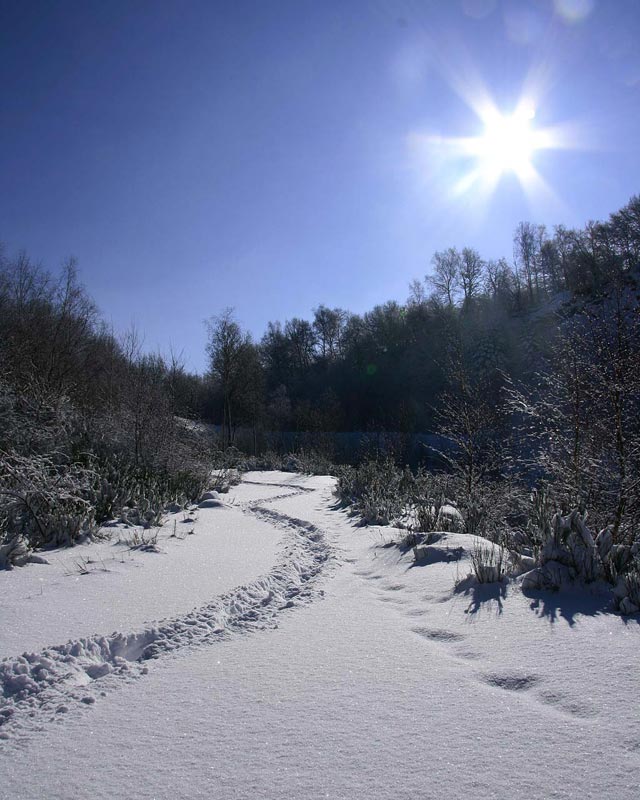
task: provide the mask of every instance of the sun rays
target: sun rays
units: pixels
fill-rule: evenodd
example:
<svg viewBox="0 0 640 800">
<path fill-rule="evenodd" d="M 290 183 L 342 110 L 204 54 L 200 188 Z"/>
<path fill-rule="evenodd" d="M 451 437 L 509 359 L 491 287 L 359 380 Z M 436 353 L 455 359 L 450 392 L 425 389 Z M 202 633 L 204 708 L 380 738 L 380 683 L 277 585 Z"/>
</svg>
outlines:
<svg viewBox="0 0 640 800">
<path fill-rule="evenodd" d="M 559 122 L 552 119 L 552 107 L 546 102 L 550 87 L 552 70 L 549 64 L 531 65 L 522 80 L 520 97 L 511 106 L 499 104 L 491 90 L 481 78 L 476 66 L 454 40 L 448 42 L 446 48 L 440 43 L 429 40 L 434 65 L 451 90 L 464 104 L 470 112 L 465 125 L 460 118 L 456 121 L 457 131 L 435 131 L 427 126 L 411 131 L 407 138 L 416 178 L 423 189 L 438 187 L 442 198 L 476 207 L 481 216 L 485 214 L 492 198 L 503 184 L 518 187 L 532 205 L 561 210 L 565 204 L 556 193 L 546 151 L 567 150 L 592 150 L 594 145 L 589 134 L 574 122 Z"/>
<path fill-rule="evenodd" d="M 527 98 L 522 98 L 513 110 L 502 111 L 485 92 L 481 102 L 468 103 L 479 120 L 473 136 L 440 136 L 423 133 L 410 136 L 413 148 L 418 151 L 421 163 L 431 175 L 437 174 L 445 178 L 450 194 L 454 197 L 473 193 L 481 201 L 489 199 L 503 179 L 513 175 L 526 195 L 544 195 L 551 199 L 554 195 L 552 188 L 544 179 L 536 167 L 536 158 L 541 150 L 562 149 L 572 146 L 560 127 L 545 127 L 536 125 L 536 106 Z"/>
</svg>

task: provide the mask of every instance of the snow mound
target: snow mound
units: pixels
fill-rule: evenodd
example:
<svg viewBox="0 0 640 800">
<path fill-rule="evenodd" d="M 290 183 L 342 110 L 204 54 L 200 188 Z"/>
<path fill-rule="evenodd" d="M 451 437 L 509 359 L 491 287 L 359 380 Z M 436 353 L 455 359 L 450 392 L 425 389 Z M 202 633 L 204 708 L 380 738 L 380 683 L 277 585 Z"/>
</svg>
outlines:
<svg viewBox="0 0 640 800">
<path fill-rule="evenodd" d="M 198 505 L 199 508 L 220 508 L 226 506 L 220 495 L 217 491 L 208 491 L 203 494 Z"/>
</svg>

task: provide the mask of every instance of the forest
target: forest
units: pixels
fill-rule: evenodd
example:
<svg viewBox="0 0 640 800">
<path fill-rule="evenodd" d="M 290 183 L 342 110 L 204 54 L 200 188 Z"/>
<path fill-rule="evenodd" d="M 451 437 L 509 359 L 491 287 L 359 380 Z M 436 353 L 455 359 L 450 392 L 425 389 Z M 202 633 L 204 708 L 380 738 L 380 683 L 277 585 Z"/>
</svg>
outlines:
<svg viewBox="0 0 640 800">
<path fill-rule="evenodd" d="M 170 505 L 194 501 L 209 484 L 211 472 L 292 464 L 294 469 L 339 474 L 343 499 L 359 507 L 366 519 L 389 519 L 408 497 L 431 513 L 433 496 L 454 498 L 469 530 L 497 539 L 505 530 L 529 533 L 531 518 L 579 508 L 597 530 L 608 528 L 613 542 L 631 548 L 640 522 L 640 375 L 639 340 L 640 196 L 636 196 L 604 222 L 592 222 L 579 230 L 520 223 L 514 233 L 512 258 L 486 262 L 473 248 L 447 248 L 433 254 L 426 277 L 413 281 L 407 302 L 389 301 L 360 316 L 339 308 L 317 307 L 312 316 L 271 323 L 259 342 L 241 329 L 230 308 L 208 319 L 207 374 L 190 374 L 177 357 L 147 353 L 136 330 L 119 336 L 107 326 L 80 282 L 77 265 L 71 259 L 57 276 L 46 271 L 23 254 L 1 253 L 0 275 L 0 562 L 7 567 L 25 560 L 40 548 L 70 544 L 97 533 L 103 521 L 123 514 L 150 524 Z"/>
</svg>

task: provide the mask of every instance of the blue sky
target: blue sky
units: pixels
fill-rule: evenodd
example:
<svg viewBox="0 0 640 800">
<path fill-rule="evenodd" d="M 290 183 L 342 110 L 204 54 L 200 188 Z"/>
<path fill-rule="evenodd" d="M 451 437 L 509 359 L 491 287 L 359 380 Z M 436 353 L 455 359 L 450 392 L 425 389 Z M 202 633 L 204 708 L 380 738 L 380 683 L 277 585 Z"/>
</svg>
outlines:
<svg viewBox="0 0 640 800">
<path fill-rule="evenodd" d="M 306 2 L 194 2 L 0 2 L 0 237 L 12 252 L 21 248 L 53 270 L 70 254 L 78 258 L 83 282 L 118 332 L 135 322 L 150 349 L 183 351 L 190 368 L 205 368 L 203 319 L 231 305 L 242 324 L 259 337 L 269 320 L 307 315 L 320 303 L 361 312 L 389 299 L 405 300 L 411 279 L 425 275 L 434 250 L 473 245 L 487 258 L 512 255 L 512 233 L 519 220 L 574 226 L 607 216 L 640 190 L 640 47 L 640 4 L 633 0 L 451 0 L 439 2 Z M 484 122 L 472 110 L 479 96 L 489 97 L 503 114 L 511 113 L 524 95 L 533 99 L 535 129 L 562 129 L 562 147 L 535 151 L 530 160 L 540 179 L 535 187 L 521 184 L 514 172 L 505 171 L 490 194 L 465 178 L 474 164 L 450 150 L 451 139 L 481 136 Z"/>
</svg>

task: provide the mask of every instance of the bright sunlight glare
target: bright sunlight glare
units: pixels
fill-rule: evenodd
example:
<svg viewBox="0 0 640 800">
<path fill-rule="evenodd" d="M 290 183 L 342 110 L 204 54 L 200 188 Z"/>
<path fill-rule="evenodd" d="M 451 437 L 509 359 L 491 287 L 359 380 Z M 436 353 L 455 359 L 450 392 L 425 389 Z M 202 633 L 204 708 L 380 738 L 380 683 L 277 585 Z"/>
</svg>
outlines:
<svg viewBox="0 0 640 800">
<path fill-rule="evenodd" d="M 538 145 L 536 134 L 532 127 L 532 121 L 535 114 L 533 108 L 522 108 L 508 116 L 496 113 L 486 120 L 483 134 L 474 141 L 475 154 L 484 170 L 497 176 L 510 171 L 522 176 L 530 167 L 532 156 Z"/>
<path fill-rule="evenodd" d="M 534 163 L 536 154 L 539 150 L 572 147 L 570 141 L 560 128 L 539 127 L 535 125 L 536 110 L 531 98 L 522 97 L 513 111 L 506 113 L 500 110 L 487 93 L 470 105 L 482 126 L 476 136 L 456 137 L 425 135 L 413 137 L 412 141 L 422 161 L 427 174 L 432 175 L 437 168 L 446 178 L 452 198 L 471 194 L 481 203 L 491 197 L 501 180 L 508 175 L 514 175 L 522 188 L 529 195 L 555 201 L 554 192 L 538 172 Z"/>
</svg>

